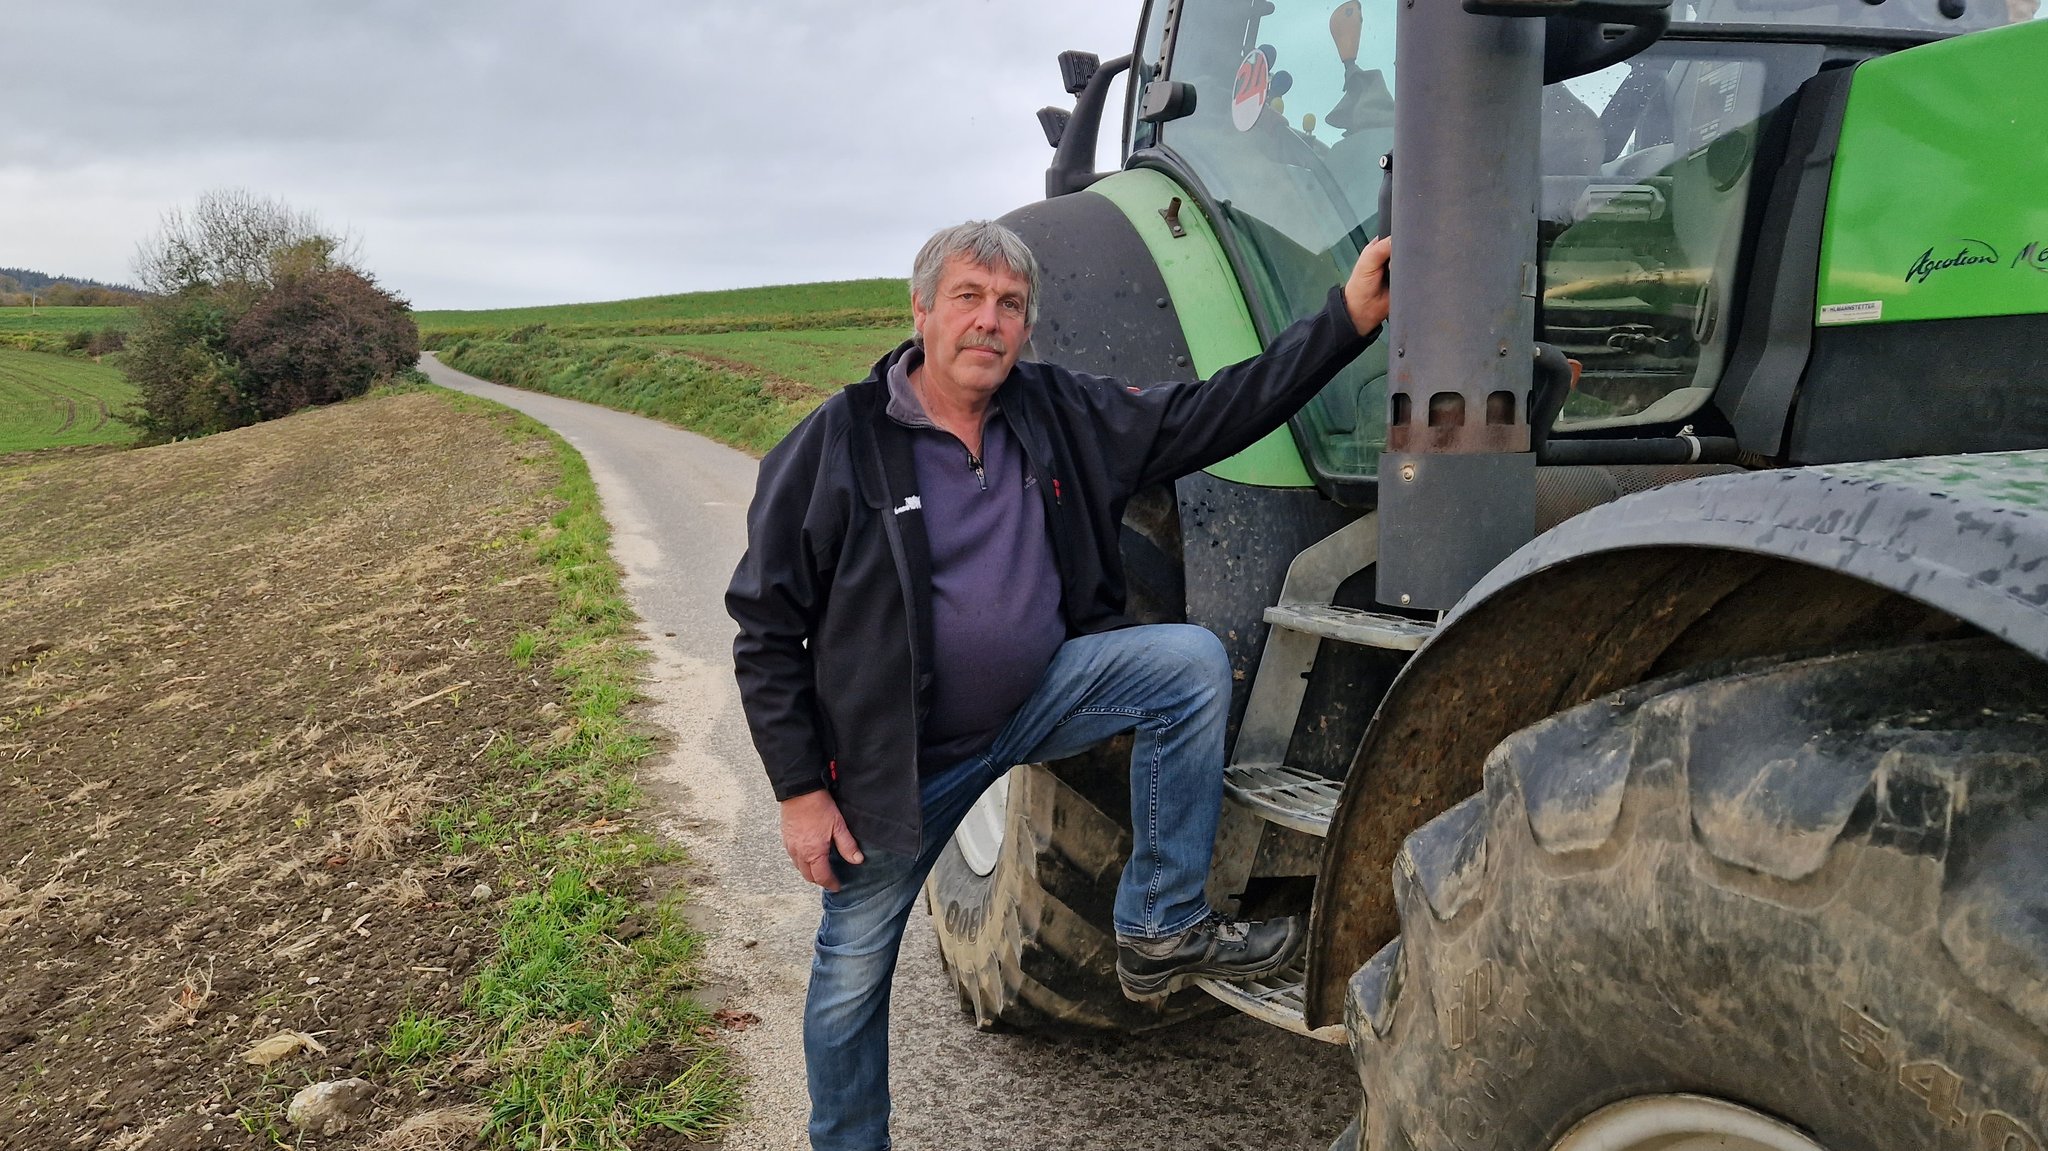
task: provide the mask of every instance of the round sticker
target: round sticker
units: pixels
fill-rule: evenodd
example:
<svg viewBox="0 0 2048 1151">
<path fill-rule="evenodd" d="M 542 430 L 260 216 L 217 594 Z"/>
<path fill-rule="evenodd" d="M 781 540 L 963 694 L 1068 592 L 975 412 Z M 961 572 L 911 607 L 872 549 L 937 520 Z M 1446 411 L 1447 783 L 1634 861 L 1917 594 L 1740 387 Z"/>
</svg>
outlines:
<svg viewBox="0 0 2048 1151">
<path fill-rule="evenodd" d="M 1232 123 L 1239 132 L 1249 131 L 1255 125 L 1266 103 L 1270 81 L 1269 61 L 1262 51 L 1254 50 L 1246 56 L 1236 73 L 1232 105 Z"/>
</svg>

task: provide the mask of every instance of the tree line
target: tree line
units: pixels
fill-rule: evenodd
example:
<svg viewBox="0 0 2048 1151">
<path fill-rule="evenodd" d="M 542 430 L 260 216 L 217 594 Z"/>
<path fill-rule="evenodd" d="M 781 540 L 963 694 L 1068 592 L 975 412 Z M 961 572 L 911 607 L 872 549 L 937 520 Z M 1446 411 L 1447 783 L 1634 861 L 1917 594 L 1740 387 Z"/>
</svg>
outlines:
<svg viewBox="0 0 2048 1151">
<path fill-rule="evenodd" d="M 27 306 L 34 304 L 42 306 L 125 306 L 137 304 L 144 298 L 143 293 L 128 287 L 73 277 L 54 276 L 23 268 L 0 268 L 0 307 Z"/>
</svg>

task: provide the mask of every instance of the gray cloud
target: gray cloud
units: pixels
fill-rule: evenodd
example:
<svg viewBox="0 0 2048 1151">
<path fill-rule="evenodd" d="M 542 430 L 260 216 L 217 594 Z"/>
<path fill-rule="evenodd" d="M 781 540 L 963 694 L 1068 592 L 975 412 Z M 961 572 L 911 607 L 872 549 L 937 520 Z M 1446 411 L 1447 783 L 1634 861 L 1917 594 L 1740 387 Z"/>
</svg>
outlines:
<svg viewBox="0 0 2048 1151">
<path fill-rule="evenodd" d="M 1065 46 L 1118 55 L 1132 42 L 1139 0 L 887 0 L 875 3 L 606 0 L 602 3 L 235 0 L 143 5 L 75 1 L 11 8 L 0 58 L 11 91 L 0 137 L 0 262 L 117 280 L 163 209 L 224 185 L 280 196 L 361 237 L 364 262 L 422 307 L 503 306 L 864 275 L 901 275 L 917 242 L 938 224 L 1000 213 L 1037 197 L 1049 153 L 1031 114 L 1045 103 L 1065 104 L 1052 57 Z"/>
</svg>

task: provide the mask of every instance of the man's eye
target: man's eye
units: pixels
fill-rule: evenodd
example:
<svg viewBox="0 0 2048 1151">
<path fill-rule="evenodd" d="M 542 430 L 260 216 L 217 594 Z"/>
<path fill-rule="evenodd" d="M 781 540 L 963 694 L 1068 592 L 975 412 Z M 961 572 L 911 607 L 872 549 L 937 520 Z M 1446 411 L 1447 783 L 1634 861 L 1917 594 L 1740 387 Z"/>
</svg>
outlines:
<svg viewBox="0 0 2048 1151">
<path fill-rule="evenodd" d="M 1009 314 L 1020 316 L 1024 314 L 1026 309 L 1023 302 L 1015 299 L 1004 299 L 1001 306 Z"/>
</svg>

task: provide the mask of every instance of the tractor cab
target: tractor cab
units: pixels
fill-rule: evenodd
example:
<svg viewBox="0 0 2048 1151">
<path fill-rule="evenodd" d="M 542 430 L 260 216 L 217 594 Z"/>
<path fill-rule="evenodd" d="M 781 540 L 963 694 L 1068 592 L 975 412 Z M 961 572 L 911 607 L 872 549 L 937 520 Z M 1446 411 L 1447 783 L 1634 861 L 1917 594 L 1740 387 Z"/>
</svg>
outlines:
<svg viewBox="0 0 2048 1151">
<path fill-rule="evenodd" d="M 1677 5 L 1661 39 L 1631 58 L 1545 85 L 1540 115 L 1536 337 L 1582 366 L 1551 430 L 1560 438 L 1665 438 L 1686 427 L 1705 437 L 1730 435 L 1728 414 L 1711 403 L 1742 337 L 1745 273 L 1792 136 L 1790 110 L 1802 86 L 1819 74 L 1906 46 L 2031 17 L 2037 0 L 1702 0 Z M 1217 225 L 1264 339 L 1321 305 L 1367 241 L 1382 232 L 1402 63 L 1396 60 L 1396 0 L 1240 0 L 1226 4 L 1150 4 L 1134 59 L 1124 138 L 1128 166 L 1162 168 L 1192 191 Z M 1382 342 L 1354 364 L 1295 418 L 1294 439 L 1318 487 L 1355 507 L 1376 503 L 1373 481 L 1388 440 L 1388 345 Z M 1431 260 L 1431 236 L 1414 236 L 1406 255 Z"/>
</svg>

